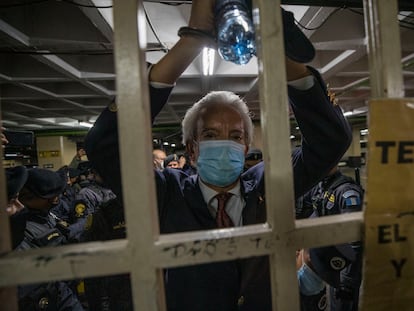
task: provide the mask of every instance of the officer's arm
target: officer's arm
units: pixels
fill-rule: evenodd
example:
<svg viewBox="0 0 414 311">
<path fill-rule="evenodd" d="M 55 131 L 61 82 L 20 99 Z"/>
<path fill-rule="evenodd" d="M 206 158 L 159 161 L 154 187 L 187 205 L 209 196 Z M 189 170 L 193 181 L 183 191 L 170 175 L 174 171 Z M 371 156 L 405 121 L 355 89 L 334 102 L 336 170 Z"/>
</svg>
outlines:
<svg viewBox="0 0 414 311">
<path fill-rule="evenodd" d="M 155 117 L 162 109 L 168 100 L 172 87 L 180 76 L 199 54 L 203 48 L 211 44 L 211 38 L 206 36 L 190 35 L 183 35 L 165 56 L 159 61 L 151 67 L 149 75 L 151 106 L 151 116 L 153 121 Z M 214 30 L 213 0 L 193 0 L 192 5 L 191 14 L 188 26 L 195 29 L 201 30 L 206 33 L 213 34 Z"/>
<path fill-rule="evenodd" d="M 150 82 L 156 82 L 168 84 L 174 84 L 184 71 L 193 61 L 198 55 L 204 47 L 212 42 L 206 37 L 194 35 L 183 35 L 171 50 L 157 63 L 151 69 L 149 78 Z M 188 26 L 209 33 L 213 34 L 214 30 L 214 20 L 213 9 L 214 1 L 210 0 L 192 0 L 191 14 Z"/>
<path fill-rule="evenodd" d="M 329 98 L 326 86 L 321 76 L 315 69 L 308 67 L 308 70 L 313 74 L 308 78 L 303 79 L 311 79 L 311 86 L 307 88 L 303 89 L 292 86 L 290 81 L 288 89 L 290 104 L 302 134 L 302 147 L 294 151 L 292 157 L 294 173 L 295 191 L 296 198 L 308 190 L 328 173 L 339 161 L 348 148 L 351 142 L 352 136 L 349 124 L 344 117 L 340 108 Z"/>
</svg>

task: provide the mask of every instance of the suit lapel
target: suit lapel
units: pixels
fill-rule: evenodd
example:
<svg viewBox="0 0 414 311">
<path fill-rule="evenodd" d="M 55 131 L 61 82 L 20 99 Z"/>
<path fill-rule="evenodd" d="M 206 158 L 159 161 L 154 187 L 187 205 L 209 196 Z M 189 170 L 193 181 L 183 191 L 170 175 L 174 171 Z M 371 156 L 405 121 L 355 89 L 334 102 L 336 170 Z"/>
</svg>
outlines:
<svg viewBox="0 0 414 311">
<path fill-rule="evenodd" d="M 194 216 L 204 229 L 216 229 L 216 224 L 215 220 L 210 213 L 199 186 L 198 179 L 198 175 L 192 175 L 186 180 L 183 191 L 186 202 Z"/>
<path fill-rule="evenodd" d="M 263 181 L 260 177 L 257 182 L 257 178 L 253 178 L 250 174 L 249 177 L 242 176 L 241 181 L 241 191 L 245 201 L 245 206 L 243 212 L 243 225 L 248 225 L 262 223 L 266 222 L 266 209 L 263 191 Z"/>
</svg>

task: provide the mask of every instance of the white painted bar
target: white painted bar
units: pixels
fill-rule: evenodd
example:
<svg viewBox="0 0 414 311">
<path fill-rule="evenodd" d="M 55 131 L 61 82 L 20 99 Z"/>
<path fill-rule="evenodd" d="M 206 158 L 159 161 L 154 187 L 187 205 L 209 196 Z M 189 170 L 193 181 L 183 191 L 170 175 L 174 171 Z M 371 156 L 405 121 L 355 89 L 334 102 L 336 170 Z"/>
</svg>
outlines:
<svg viewBox="0 0 414 311">
<path fill-rule="evenodd" d="M 288 111 L 288 102 L 282 22 L 281 23 L 280 1 L 264 1 L 260 0 L 255 2 L 259 5 L 259 23 L 257 27 L 257 39 L 259 70 L 259 94 L 261 110 L 261 124 L 263 135 L 263 151 L 266 170 L 265 179 L 266 191 L 267 219 L 273 230 L 274 241 L 278 241 L 280 248 L 276 249 L 270 258 L 271 272 L 272 302 L 274 310 L 299 310 L 299 297 L 296 273 L 295 248 L 286 241 L 287 233 L 294 230 L 294 209 L 293 178 L 291 162 L 290 131 Z"/>
<path fill-rule="evenodd" d="M 130 268 L 130 250 L 127 248 L 128 240 L 118 240 L 116 241 L 96 242 L 79 244 L 75 244 L 50 248 L 41 248 L 22 251 L 11 252 L 3 255 L 0 261 L 0 286 L 40 282 L 51 280 L 63 280 L 91 276 L 109 275 L 128 272 Z"/>
<path fill-rule="evenodd" d="M 153 261 L 148 263 L 153 268 L 175 267 L 210 262 L 270 254 L 277 250 L 285 250 L 287 245 L 298 248 L 304 245 L 311 246 L 322 246 L 351 241 L 360 240 L 363 220 L 362 212 L 320 218 L 300 220 L 296 221 L 296 229 L 286 235 L 283 239 L 275 240 L 270 228 L 267 224 L 255 225 L 229 229 L 202 231 L 161 235 L 152 248 L 152 255 Z M 0 286 L 29 283 L 36 281 L 58 280 L 115 274 L 128 272 L 131 258 L 130 243 L 126 240 L 115 240 L 114 241 L 83 243 L 51 248 L 44 248 L 4 254 L 0 261 Z M 18 265 L 18 269 L 12 268 Z"/>
<path fill-rule="evenodd" d="M 364 13 L 366 34 L 368 38 L 368 54 L 370 69 L 370 80 L 372 93 L 371 98 L 399 98 L 404 97 L 404 92 L 401 61 L 401 52 L 400 31 L 397 17 L 398 11 L 398 0 L 364 0 Z"/>
<path fill-rule="evenodd" d="M 152 137 L 146 61 L 145 63 L 144 51 L 146 44 L 146 36 L 145 17 L 141 0 L 137 6 L 137 0 L 113 1 L 114 22 L 116 78 L 120 143 L 120 155 L 125 214 L 131 259 L 130 263 L 132 294 L 134 302 L 134 309 L 144 311 L 159 310 L 159 301 L 161 306 L 166 306 L 159 294 L 163 287 L 162 277 L 151 264 L 153 261 L 151 249 L 156 236 L 159 234 L 158 223 L 156 216 L 157 207 L 156 203 L 154 174 L 152 166 Z"/>
<path fill-rule="evenodd" d="M 0 206 L 3 208 L 0 208 L 0 253 L 7 252 L 11 250 L 11 239 L 10 228 L 8 218 L 9 217 L 6 211 L 7 201 L 6 181 L 3 164 L 1 161 L 0 166 Z M 17 292 L 15 287 L 8 288 L 0 288 L 0 300 L 2 307 L 7 310 L 14 311 L 18 311 L 17 300 Z M 3 148 L 0 147 L 0 157 L 3 158 Z M 1 112 L 0 112 L 0 127 L 2 123 Z"/>
</svg>

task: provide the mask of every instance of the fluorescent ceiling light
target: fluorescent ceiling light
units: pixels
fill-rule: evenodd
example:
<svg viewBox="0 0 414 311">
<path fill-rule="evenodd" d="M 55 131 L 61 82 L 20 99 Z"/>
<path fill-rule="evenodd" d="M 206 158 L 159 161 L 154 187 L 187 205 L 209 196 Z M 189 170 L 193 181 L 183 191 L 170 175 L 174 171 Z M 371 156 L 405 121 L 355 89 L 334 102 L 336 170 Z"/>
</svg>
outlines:
<svg viewBox="0 0 414 311">
<path fill-rule="evenodd" d="M 17 122 L 13 121 L 6 120 L 3 120 L 0 122 L 4 125 L 8 125 L 15 126 L 19 125 Z"/>
<path fill-rule="evenodd" d="M 202 54 L 202 59 L 203 75 L 205 76 L 209 76 L 213 75 L 214 64 L 215 58 L 215 50 L 210 48 L 204 48 Z"/>
<path fill-rule="evenodd" d="M 83 121 L 79 122 L 79 126 L 90 128 L 94 125 L 93 124 L 88 122 L 81 122 Z"/>
<path fill-rule="evenodd" d="M 319 70 L 323 75 L 325 73 L 341 62 L 351 55 L 357 51 L 355 50 L 346 50 L 323 67 Z"/>
<path fill-rule="evenodd" d="M 368 107 L 360 107 L 355 109 L 354 109 L 350 111 L 344 112 L 343 114 L 345 117 L 353 115 L 352 116 L 358 115 L 365 114 L 368 112 Z"/>
<path fill-rule="evenodd" d="M 39 129 L 43 128 L 43 126 L 38 124 L 20 124 L 20 126 L 28 128 L 39 128 Z"/>
</svg>

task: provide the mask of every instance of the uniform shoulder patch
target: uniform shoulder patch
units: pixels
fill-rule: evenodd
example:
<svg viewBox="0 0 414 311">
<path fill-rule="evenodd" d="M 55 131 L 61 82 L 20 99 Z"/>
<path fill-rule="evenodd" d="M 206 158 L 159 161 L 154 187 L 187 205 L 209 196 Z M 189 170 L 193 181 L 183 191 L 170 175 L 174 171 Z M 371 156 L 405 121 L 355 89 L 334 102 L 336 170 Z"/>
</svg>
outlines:
<svg viewBox="0 0 414 311">
<path fill-rule="evenodd" d="M 344 199 L 345 197 L 345 199 L 349 197 L 354 196 L 360 197 L 360 193 L 356 192 L 358 191 L 352 190 L 349 190 L 345 191 L 342 195 Z"/>
<path fill-rule="evenodd" d="M 342 194 L 342 196 L 345 200 L 345 205 L 348 207 L 357 206 L 361 205 L 361 197 L 360 195 L 357 191 L 353 190 L 348 190 Z"/>
</svg>

